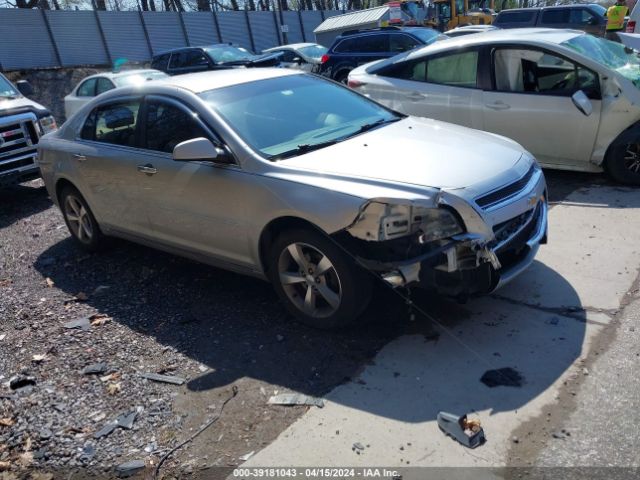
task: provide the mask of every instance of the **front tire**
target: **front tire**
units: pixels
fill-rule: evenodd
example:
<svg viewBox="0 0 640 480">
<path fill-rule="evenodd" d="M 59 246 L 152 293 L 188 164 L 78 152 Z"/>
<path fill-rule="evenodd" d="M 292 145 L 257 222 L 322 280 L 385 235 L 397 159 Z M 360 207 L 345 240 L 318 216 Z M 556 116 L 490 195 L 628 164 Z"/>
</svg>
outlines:
<svg viewBox="0 0 640 480">
<path fill-rule="evenodd" d="M 102 245 L 104 241 L 104 237 L 95 218 L 88 205 L 78 190 L 70 186 L 64 187 L 60 195 L 60 204 L 65 222 L 73 238 L 82 249 L 89 251 L 97 251 Z"/>
<path fill-rule="evenodd" d="M 270 250 L 268 265 L 270 278 L 278 295 L 289 312 L 304 324 L 321 329 L 332 329 L 350 326 L 356 323 L 360 315 L 370 302 L 372 285 L 370 276 L 359 267 L 351 257 L 330 239 L 318 232 L 308 229 L 296 229 L 283 232 L 275 241 Z"/>
<path fill-rule="evenodd" d="M 613 147 L 606 162 L 606 169 L 610 176 L 615 180 L 620 183 L 631 185 L 640 185 L 640 143 L 628 143 Z"/>
</svg>

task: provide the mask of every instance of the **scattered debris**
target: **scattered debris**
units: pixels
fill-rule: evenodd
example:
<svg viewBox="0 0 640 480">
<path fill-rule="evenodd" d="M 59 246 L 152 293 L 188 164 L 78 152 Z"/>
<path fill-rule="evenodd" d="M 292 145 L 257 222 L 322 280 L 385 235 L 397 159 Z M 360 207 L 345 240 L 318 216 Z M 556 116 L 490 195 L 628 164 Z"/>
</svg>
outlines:
<svg viewBox="0 0 640 480">
<path fill-rule="evenodd" d="M 106 293 L 106 291 L 112 287 L 105 285 L 101 285 L 97 287 L 96 287 L 92 293 L 91 295 L 94 296 L 98 296 L 102 294 Z"/>
<path fill-rule="evenodd" d="M 10 469 L 11 467 L 11 463 L 7 461 L 0 461 L 0 472 L 6 471 Z"/>
<path fill-rule="evenodd" d="M 582 372 L 584 376 L 589 375 L 589 371 L 586 367 L 582 369 Z"/>
<path fill-rule="evenodd" d="M 54 286 L 55 284 L 53 280 L 51 278 L 47 277 L 45 280 L 46 285 L 50 288 Z"/>
<path fill-rule="evenodd" d="M 108 423 L 100 430 L 92 435 L 97 439 L 108 435 L 113 432 L 117 428 L 121 428 L 129 430 L 133 428 L 134 422 L 138 415 L 139 409 L 137 409 L 120 415 L 116 418 Z"/>
<path fill-rule="evenodd" d="M 35 363 L 39 363 L 43 362 L 46 358 L 46 355 L 38 354 L 36 354 L 32 356 L 32 362 Z"/>
<path fill-rule="evenodd" d="M 485 385 L 490 388 L 499 386 L 520 387 L 524 384 L 524 379 L 518 371 L 512 368 L 508 367 L 494 370 L 487 370 L 482 376 L 480 380 Z"/>
<path fill-rule="evenodd" d="M 107 393 L 110 395 L 115 395 L 121 392 L 121 383 L 113 383 L 115 384 L 111 384 L 107 385 Z"/>
<path fill-rule="evenodd" d="M 79 328 L 86 331 L 90 329 L 90 325 L 91 326 L 89 317 L 84 317 L 68 322 L 64 324 L 64 328 L 69 329 L 74 329 Z"/>
<path fill-rule="evenodd" d="M 112 318 L 105 314 L 99 313 L 98 314 L 94 314 L 89 317 L 90 324 L 93 326 L 101 326 L 105 324 L 111 320 L 111 319 Z"/>
<path fill-rule="evenodd" d="M 32 386 L 36 384 L 36 381 L 34 377 L 25 375 L 16 375 L 9 380 L 9 386 L 11 390 L 17 390 L 28 386 Z"/>
<path fill-rule="evenodd" d="M 7 427 L 13 426 L 15 422 L 13 419 L 6 417 L 8 418 L 0 418 L 0 426 Z"/>
<path fill-rule="evenodd" d="M 1 334 L 0 337 L 0 341 L 4 340 L 6 338 L 6 334 Z"/>
<path fill-rule="evenodd" d="M 352 450 L 358 450 L 362 451 L 366 448 L 359 442 L 355 442 L 352 447 Z"/>
<path fill-rule="evenodd" d="M 107 364 L 105 363 L 95 363 L 97 364 L 92 364 L 85 367 L 81 372 L 81 373 L 85 375 L 96 374 L 102 374 L 107 372 L 108 368 Z"/>
<path fill-rule="evenodd" d="M 140 374 L 141 377 L 154 381 L 173 384 L 177 385 L 181 385 L 185 383 L 185 379 L 180 377 L 163 375 L 152 373 L 145 372 Z"/>
<path fill-rule="evenodd" d="M 99 378 L 102 382 L 106 382 L 113 381 L 120 379 L 121 375 L 121 374 L 117 372 L 114 372 Z"/>
<path fill-rule="evenodd" d="M 485 442 L 485 436 L 479 420 L 475 419 L 468 419 L 467 415 L 459 416 L 445 412 L 439 412 L 437 416 L 437 422 L 439 427 L 446 435 L 450 436 L 461 444 L 470 448 L 475 448 Z"/>
<path fill-rule="evenodd" d="M 512 438 L 512 442 L 518 444 L 519 442 L 519 438 L 517 436 L 513 436 Z"/>
<path fill-rule="evenodd" d="M 198 368 L 200 371 L 201 372 L 205 372 L 210 369 L 207 366 L 203 365 L 199 365 Z"/>
<path fill-rule="evenodd" d="M 320 398 L 310 396 L 302 394 L 294 393 L 283 394 L 275 395 L 269 398 L 268 402 L 269 404 L 284 405 L 307 405 L 312 406 L 314 405 L 320 408 L 324 407 L 324 400 Z"/>
<path fill-rule="evenodd" d="M 245 461 L 249 460 L 253 455 L 254 455 L 255 451 L 252 451 L 248 453 L 239 457 L 240 460 Z"/>
<path fill-rule="evenodd" d="M 145 462 L 142 460 L 133 460 L 119 465 L 115 468 L 115 472 L 118 477 L 123 478 L 128 477 L 133 475 L 139 471 L 145 468 Z"/>
</svg>

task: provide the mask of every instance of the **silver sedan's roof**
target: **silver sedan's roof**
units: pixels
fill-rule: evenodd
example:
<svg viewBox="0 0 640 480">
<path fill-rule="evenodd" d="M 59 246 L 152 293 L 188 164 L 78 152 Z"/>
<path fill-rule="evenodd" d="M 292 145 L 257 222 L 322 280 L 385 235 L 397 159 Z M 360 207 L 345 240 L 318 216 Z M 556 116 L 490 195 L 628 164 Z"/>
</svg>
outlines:
<svg viewBox="0 0 640 480">
<path fill-rule="evenodd" d="M 249 82 L 267 79 L 301 74 L 302 72 L 289 69 L 279 68 L 239 68 L 223 70 L 210 71 L 174 76 L 153 82 L 156 86 L 162 84 L 174 86 L 187 90 L 197 94 L 206 91 Z"/>
</svg>

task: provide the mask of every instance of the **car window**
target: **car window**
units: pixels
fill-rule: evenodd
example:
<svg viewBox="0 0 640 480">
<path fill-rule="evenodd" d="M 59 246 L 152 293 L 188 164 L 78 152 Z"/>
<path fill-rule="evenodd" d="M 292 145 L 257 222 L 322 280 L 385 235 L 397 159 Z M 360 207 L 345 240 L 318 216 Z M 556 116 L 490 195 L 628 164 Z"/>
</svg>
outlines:
<svg viewBox="0 0 640 480">
<path fill-rule="evenodd" d="M 577 90 L 589 84 L 594 85 L 597 80 L 597 76 L 586 69 L 579 70 L 577 65 L 567 60 L 555 55 L 536 50 L 520 49 L 501 49 L 493 53 L 496 89 L 500 91 L 536 94 L 559 95 L 570 96 Z"/>
<path fill-rule="evenodd" d="M 279 50 L 281 51 L 268 52 L 271 53 L 282 53 L 282 57 L 281 55 L 280 59 L 282 62 L 293 62 L 293 59 L 297 57 L 301 58 L 294 52 L 290 50 Z"/>
<path fill-rule="evenodd" d="M 394 34 L 390 36 L 390 51 L 400 53 L 415 48 L 419 43 L 415 39 L 408 35 L 400 34 Z"/>
<path fill-rule="evenodd" d="M 594 14 L 592 14 L 589 10 L 585 9 L 571 9 L 569 13 L 569 23 L 576 25 L 588 25 L 591 20 L 596 18 Z"/>
<path fill-rule="evenodd" d="M 186 67 L 187 61 L 187 52 L 184 51 L 180 52 L 174 52 L 171 56 L 169 67 L 170 69 Z"/>
<path fill-rule="evenodd" d="M 95 96 L 95 92 L 97 80 L 96 78 L 92 78 L 87 80 L 80 85 L 77 91 L 77 96 L 84 96 L 91 97 Z"/>
<path fill-rule="evenodd" d="M 81 132 L 81 138 L 88 140 L 93 140 L 109 144 L 135 147 L 135 136 L 137 118 L 140 105 L 139 100 L 114 103 L 94 109 L 85 122 Z"/>
<path fill-rule="evenodd" d="M 426 81 L 432 83 L 449 85 L 458 87 L 475 88 L 477 84 L 477 77 L 478 55 L 478 51 L 469 51 L 465 52 L 457 53 L 437 57 L 429 60 L 427 64 Z"/>
<path fill-rule="evenodd" d="M 556 9 L 543 10 L 542 14 L 541 23 L 546 24 L 559 24 L 568 23 L 569 19 L 569 9 L 564 9 L 560 8 Z"/>
<path fill-rule="evenodd" d="M 501 11 L 498 17 L 500 23 L 529 23 L 533 21 L 535 12 L 533 11 L 513 11 L 515 12 Z"/>
<path fill-rule="evenodd" d="M 186 53 L 186 57 L 185 61 L 187 66 L 208 66 L 208 60 L 206 56 L 203 51 L 199 50 L 193 50 Z"/>
<path fill-rule="evenodd" d="M 334 51 L 338 53 L 348 53 L 352 52 L 357 51 L 357 46 L 356 39 L 350 38 L 349 39 L 345 39 L 340 42 L 336 47 Z"/>
<path fill-rule="evenodd" d="M 151 68 L 161 70 L 166 70 L 168 66 L 169 59 L 171 55 L 170 53 L 167 53 L 154 58 L 151 64 Z"/>
<path fill-rule="evenodd" d="M 407 62 L 401 62 L 395 65 L 393 65 L 389 68 L 379 72 L 380 75 L 404 80 L 415 81 L 426 81 L 426 60 L 417 60 L 419 61 Z"/>
<path fill-rule="evenodd" d="M 357 40 L 357 52 L 362 53 L 370 53 L 389 52 L 389 35 L 367 35 L 358 39 Z"/>
<path fill-rule="evenodd" d="M 175 105 L 160 101 L 149 101 L 147 104 L 146 117 L 146 149 L 168 153 L 172 153 L 175 146 L 184 141 L 200 137 L 204 137 L 209 138 L 210 136 L 193 117 L 193 115 Z"/>
<path fill-rule="evenodd" d="M 98 95 L 105 92 L 115 88 L 115 87 L 112 82 L 108 79 L 100 77 L 97 81 L 96 90 L 96 95 Z"/>
</svg>

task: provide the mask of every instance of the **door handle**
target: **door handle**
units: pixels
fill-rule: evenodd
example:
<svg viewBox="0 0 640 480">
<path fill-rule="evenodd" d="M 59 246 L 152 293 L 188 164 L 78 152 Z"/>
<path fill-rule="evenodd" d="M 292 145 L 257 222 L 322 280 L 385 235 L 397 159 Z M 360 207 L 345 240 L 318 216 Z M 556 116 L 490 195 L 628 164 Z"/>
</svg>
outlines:
<svg viewBox="0 0 640 480">
<path fill-rule="evenodd" d="M 148 164 L 144 165 L 138 165 L 137 168 L 138 171 L 144 173 L 148 175 L 152 175 L 157 173 L 157 169 L 151 164 Z"/>
<path fill-rule="evenodd" d="M 79 154 L 73 154 L 73 158 L 79 162 L 83 162 L 86 161 L 86 156 Z"/>
<path fill-rule="evenodd" d="M 407 94 L 406 98 L 413 101 L 417 101 L 422 100 L 426 98 L 426 95 L 419 92 L 412 92 L 408 94 Z"/>
<path fill-rule="evenodd" d="M 490 104 L 485 104 L 486 107 L 495 110 L 505 110 L 510 109 L 510 105 L 500 101 Z"/>
</svg>

